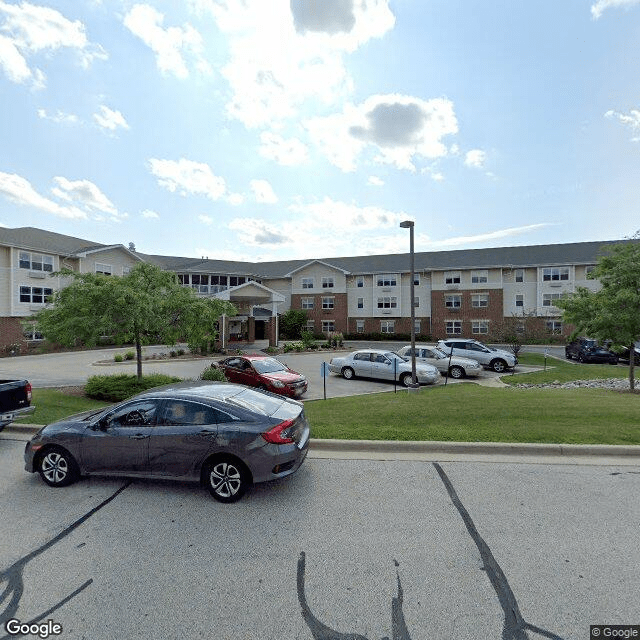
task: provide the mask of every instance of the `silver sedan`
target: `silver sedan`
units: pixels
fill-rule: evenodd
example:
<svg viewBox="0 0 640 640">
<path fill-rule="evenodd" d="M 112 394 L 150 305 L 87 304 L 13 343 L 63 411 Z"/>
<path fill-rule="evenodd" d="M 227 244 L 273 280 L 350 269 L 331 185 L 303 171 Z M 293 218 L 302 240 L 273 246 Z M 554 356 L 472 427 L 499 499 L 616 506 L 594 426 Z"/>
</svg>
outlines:
<svg viewBox="0 0 640 640">
<path fill-rule="evenodd" d="M 365 349 L 353 352 L 345 357 L 333 357 L 329 364 L 329 371 L 341 375 L 346 379 L 357 377 L 371 378 L 391 381 L 395 380 L 408 387 L 412 381 L 411 363 L 406 362 L 395 353 L 377 349 Z M 434 366 L 427 364 L 416 364 L 417 383 L 422 384 L 434 384 L 440 379 L 440 373 Z"/>
<path fill-rule="evenodd" d="M 447 374 L 451 377 L 457 379 L 465 377 L 477 377 L 482 371 L 482 367 L 477 361 L 467 358 L 456 356 L 449 356 L 437 348 L 426 345 L 421 345 L 417 344 L 415 348 L 416 357 L 416 361 L 422 363 L 430 364 L 436 367 L 443 375 Z M 411 345 L 400 348 L 397 352 L 403 359 L 410 360 L 411 356 Z"/>
</svg>

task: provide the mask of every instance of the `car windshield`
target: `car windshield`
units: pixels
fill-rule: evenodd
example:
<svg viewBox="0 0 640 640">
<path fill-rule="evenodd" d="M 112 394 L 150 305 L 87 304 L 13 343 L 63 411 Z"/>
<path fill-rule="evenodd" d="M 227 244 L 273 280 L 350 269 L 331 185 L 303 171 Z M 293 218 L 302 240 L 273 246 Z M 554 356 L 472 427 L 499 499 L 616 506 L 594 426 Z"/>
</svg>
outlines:
<svg viewBox="0 0 640 640">
<path fill-rule="evenodd" d="M 383 355 L 392 361 L 396 360 L 400 362 L 404 363 L 404 359 L 397 354 L 392 352 L 387 352 Z"/>
<path fill-rule="evenodd" d="M 287 367 L 276 359 L 270 358 L 269 359 L 257 360 L 253 360 L 252 364 L 254 368 L 257 372 L 262 374 L 279 372 L 283 371 L 287 371 Z"/>
<path fill-rule="evenodd" d="M 447 358 L 450 357 L 441 350 L 437 348 L 432 348 L 431 350 L 433 353 L 435 358 L 440 359 Z M 429 351 L 426 352 L 429 353 Z"/>
</svg>

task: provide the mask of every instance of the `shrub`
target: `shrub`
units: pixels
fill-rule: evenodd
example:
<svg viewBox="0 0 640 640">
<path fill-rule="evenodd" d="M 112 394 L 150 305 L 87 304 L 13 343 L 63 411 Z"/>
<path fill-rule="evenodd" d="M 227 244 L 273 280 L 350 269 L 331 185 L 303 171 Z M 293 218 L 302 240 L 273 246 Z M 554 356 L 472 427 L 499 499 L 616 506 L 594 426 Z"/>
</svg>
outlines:
<svg viewBox="0 0 640 640">
<path fill-rule="evenodd" d="M 134 351 L 127 351 L 124 356 L 126 360 L 131 360 L 135 359 L 136 355 Z"/>
<path fill-rule="evenodd" d="M 114 361 L 117 362 L 122 362 L 124 359 L 122 355 L 120 354 L 116 354 L 114 357 Z"/>
<path fill-rule="evenodd" d="M 182 356 L 186 353 L 184 349 L 179 349 L 177 350 L 177 354 L 178 356 Z"/>
<path fill-rule="evenodd" d="M 159 374 L 154 374 L 138 379 L 136 375 L 120 374 L 122 375 L 102 376 L 91 376 L 88 380 L 85 386 L 85 395 L 90 398 L 112 402 L 119 402 L 137 394 L 157 386 L 168 384 L 181 381 L 178 377 Z"/>
<path fill-rule="evenodd" d="M 177 353 L 175 350 L 171 350 L 169 354 L 171 358 L 173 358 L 177 357 L 178 354 Z"/>
<path fill-rule="evenodd" d="M 213 365 L 206 368 L 202 373 L 199 378 L 200 380 L 213 381 L 218 381 L 225 382 L 226 380 L 223 370 L 219 369 Z"/>
<path fill-rule="evenodd" d="M 302 343 L 304 344 L 305 348 L 309 348 L 313 345 L 315 345 L 315 340 L 314 335 L 312 331 L 303 331 L 302 334 Z"/>
</svg>

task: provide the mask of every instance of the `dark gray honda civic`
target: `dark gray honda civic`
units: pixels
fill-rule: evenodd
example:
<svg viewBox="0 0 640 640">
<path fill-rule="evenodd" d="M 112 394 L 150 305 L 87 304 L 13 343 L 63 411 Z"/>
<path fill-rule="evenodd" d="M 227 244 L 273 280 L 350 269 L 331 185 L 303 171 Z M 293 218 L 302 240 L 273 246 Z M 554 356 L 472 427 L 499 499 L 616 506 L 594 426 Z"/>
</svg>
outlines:
<svg viewBox="0 0 640 640">
<path fill-rule="evenodd" d="M 199 481 L 207 487 L 214 498 L 222 502 L 232 502 L 239 499 L 251 484 L 280 478 L 295 473 L 307 455 L 310 431 L 302 403 L 280 396 L 234 384 L 211 382 L 185 382 L 152 389 L 106 409 L 79 414 L 46 426 L 39 430 L 25 446 L 25 469 L 30 472 L 39 472 L 44 482 L 53 487 L 69 485 L 83 475 L 99 475 L 178 479 Z"/>
</svg>

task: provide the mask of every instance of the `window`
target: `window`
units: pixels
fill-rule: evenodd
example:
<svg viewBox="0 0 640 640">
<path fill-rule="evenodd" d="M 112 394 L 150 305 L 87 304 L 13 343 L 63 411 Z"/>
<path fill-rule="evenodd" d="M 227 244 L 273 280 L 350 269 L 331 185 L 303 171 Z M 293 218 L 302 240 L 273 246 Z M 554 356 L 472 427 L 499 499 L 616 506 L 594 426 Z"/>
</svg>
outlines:
<svg viewBox="0 0 640 640">
<path fill-rule="evenodd" d="M 44 304 L 53 293 L 51 288 L 20 286 L 20 302 L 36 304 Z"/>
<path fill-rule="evenodd" d="M 445 284 L 459 284 L 461 281 L 461 275 L 459 271 L 448 271 L 450 272 L 445 272 L 444 276 L 445 280 Z"/>
<path fill-rule="evenodd" d="M 476 270 L 472 271 L 471 278 L 472 283 L 488 283 L 488 270 Z"/>
<path fill-rule="evenodd" d="M 189 286 L 190 284 L 190 278 L 189 274 L 178 274 L 178 281 L 181 285 L 185 286 Z"/>
<path fill-rule="evenodd" d="M 108 416 L 108 424 L 110 428 L 129 427 L 150 427 L 156 424 L 157 401 L 153 400 L 144 400 L 142 401 L 136 401 L 119 408 Z"/>
<path fill-rule="evenodd" d="M 26 252 L 19 252 L 19 268 L 28 269 L 35 271 L 53 272 L 53 257 L 51 256 L 44 255 Z"/>
<path fill-rule="evenodd" d="M 414 286 L 420 286 L 420 274 L 414 273 Z"/>
<path fill-rule="evenodd" d="M 364 333 L 365 329 L 365 324 L 364 320 L 356 320 L 356 333 Z"/>
<path fill-rule="evenodd" d="M 554 306 L 553 301 L 561 298 L 564 294 L 556 293 L 544 293 L 543 296 L 543 307 L 550 307 Z"/>
<path fill-rule="evenodd" d="M 472 334 L 478 335 L 479 334 L 488 334 L 489 330 L 489 322 L 485 320 L 477 320 L 472 322 Z"/>
<path fill-rule="evenodd" d="M 304 289 L 310 289 L 314 288 L 314 279 L 310 277 L 303 277 L 301 280 L 301 288 Z"/>
<path fill-rule="evenodd" d="M 414 308 L 419 308 L 420 306 L 420 299 L 417 295 L 416 297 L 415 295 L 413 304 Z"/>
<path fill-rule="evenodd" d="M 524 282 L 524 270 L 522 269 L 516 269 L 515 272 L 515 282 Z"/>
<path fill-rule="evenodd" d="M 304 309 L 314 309 L 314 298 L 302 298 L 301 301 L 301 308 Z"/>
<path fill-rule="evenodd" d="M 457 320 L 453 320 L 445 322 L 446 334 L 449 335 L 462 335 L 462 322 Z"/>
<path fill-rule="evenodd" d="M 322 323 L 322 332 L 325 333 L 334 332 L 335 330 L 335 321 L 333 320 L 323 320 Z"/>
<path fill-rule="evenodd" d="M 471 296 L 472 307 L 479 308 L 488 307 L 489 298 L 488 294 L 477 294 Z"/>
<path fill-rule="evenodd" d="M 314 320 L 307 320 L 305 327 L 306 330 L 309 331 L 314 332 L 315 329 Z"/>
<path fill-rule="evenodd" d="M 385 320 L 381 321 L 381 333 L 386 334 L 391 334 L 395 333 L 395 321 L 393 320 Z"/>
<path fill-rule="evenodd" d="M 569 267 L 554 267 L 552 268 L 543 268 L 543 281 L 569 281 Z"/>
<path fill-rule="evenodd" d="M 397 297 L 390 297 L 382 297 L 377 299 L 377 309 L 386 309 L 397 308 Z"/>
<path fill-rule="evenodd" d="M 591 273 L 595 270 L 595 265 L 585 266 L 585 276 L 588 277 L 589 277 Z"/>
<path fill-rule="evenodd" d="M 230 422 L 234 419 L 224 412 L 218 411 L 211 407 L 196 403 L 177 400 L 167 400 L 165 403 L 159 423 L 166 425 L 214 425 L 219 422 Z"/>
<path fill-rule="evenodd" d="M 229 276 L 229 286 L 232 287 L 240 285 L 245 283 L 246 282 L 246 278 L 245 277 L 235 276 Z"/>
<path fill-rule="evenodd" d="M 132 268 L 128 266 L 123 266 L 123 276 L 126 275 L 128 275 L 131 271 Z"/>
<path fill-rule="evenodd" d="M 516 294 L 515 299 L 515 306 L 518 307 L 523 307 L 524 305 L 524 295 L 522 294 Z"/>
<path fill-rule="evenodd" d="M 112 275 L 112 266 L 107 264 L 99 263 L 95 263 L 95 273 L 110 276 Z"/>
<path fill-rule="evenodd" d="M 363 309 L 364 307 L 364 298 L 357 298 L 357 308 L 359 309 Z"/>
<path fill-rule="evenodd" d="M 39 341 L 44 339 L 42 334 L 34 328 L 31 327 L 24 330 L 24 338 L 28 341 Z"/>
<path fill-rule="evenodd" d="M 416 335 L 419 335 L 421 332 L 421 320 L 417 319 L 416 318 L 414 325 L 414 331 Z"/>
<path fill-rule="evenodd" d="M 562 322 L 558 320 L 547 320 L 546 325 L 547 330 L 552 333 L 558 335 L 562 333 Z"/>
<path fill-rule="evenodd" d="M 334 302 L 335 298 L 331 297 L 323 297 L 322 300 L 322 308 L 325 309 L 334 309 Z"/>
<path fill-rule="evenodd" d="M 322 277 L 322 288 L 333 288 L 334 286 L 334 277 Z"/>
<path fill-rule="evenodd" d="M 209 275 L 195 274 L 191 274 L 191 287 L 200 293 L 209 293 Z"/>
<path fill-rule="evenodd" d="M 359 289 L 360 288 L 364 287 L 364 277 L 362 276 L 358 276 L 356 279 L 356 285 Z"/>
<path fill-rule="evenodd" d="M 397 282 L 396 275 L 394 274 L 382 274 L 377 276 L 377 286 L 382 287 L 387 287 L 396 286 Z"/>
<path fill-rule="evenodd" d="M 445 307 L 450 308 L 461 308 L 461 295 L 445 295 Z"/>
</svg>

